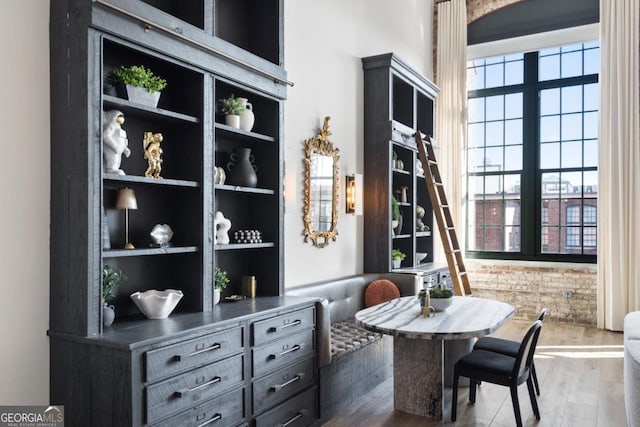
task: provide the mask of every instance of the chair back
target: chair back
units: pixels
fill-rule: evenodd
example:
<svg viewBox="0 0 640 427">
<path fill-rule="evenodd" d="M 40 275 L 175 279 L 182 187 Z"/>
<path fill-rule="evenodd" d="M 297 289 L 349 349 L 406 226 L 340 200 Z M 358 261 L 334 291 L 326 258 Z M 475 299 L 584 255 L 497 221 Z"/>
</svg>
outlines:
<svg viewBox="0 0 640 427">
<path fill-rule="evenodd" d="M 515 378 L 519 378 L 530 369 L 538 339 L 542 324 L 542 320 L 536 320 L 530 327 L 521 342 L 514 366 L 514 370 L 512 374 Z"/>
</svg>

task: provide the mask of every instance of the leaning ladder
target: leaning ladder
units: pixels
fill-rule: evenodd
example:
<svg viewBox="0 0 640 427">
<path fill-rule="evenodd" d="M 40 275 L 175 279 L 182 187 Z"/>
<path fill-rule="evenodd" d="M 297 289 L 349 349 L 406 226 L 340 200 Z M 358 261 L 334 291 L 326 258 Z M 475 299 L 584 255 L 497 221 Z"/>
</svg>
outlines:
<svg viewBox="0 0 640 427">
<path fill-rule="evenodd" d="M 443 183 L 441 177 L 435 155 L 431 138 L 422 139 L 422 133 L 418 131 L 415 135 L 416 144 L 418 148 L 419 158 L 423 166 L 427 188 L 440 234 L 455 293 L 459 295 L 467 295 L 472 294 L 467 273 L 464 263 L 463 256 L 455 230 L 450 208 L 448 204 Z"/>
</svg>

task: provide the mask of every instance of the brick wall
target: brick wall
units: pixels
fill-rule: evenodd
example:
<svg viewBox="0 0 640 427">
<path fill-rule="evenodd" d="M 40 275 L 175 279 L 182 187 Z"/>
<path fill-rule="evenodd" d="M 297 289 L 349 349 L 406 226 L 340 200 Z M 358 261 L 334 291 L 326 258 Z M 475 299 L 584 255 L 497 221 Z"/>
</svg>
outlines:
<svg viewBox="0 0 640 427">
<path fill-rule="evenodd" d="M 596 326 L 596 298 L 597 270 L 595 264 L 554 263 L 494 260 L 467 260 L 466 264 L 470 279 L 473 296 L 496 299 L 513 305 L 517 309 L 514 318 L 532 320 L 536 318 L 543 307 L 548 308 L 550 321 Z M 566 297 L 564 292 L 570 292 L 570 297 Z"/>
</svg>

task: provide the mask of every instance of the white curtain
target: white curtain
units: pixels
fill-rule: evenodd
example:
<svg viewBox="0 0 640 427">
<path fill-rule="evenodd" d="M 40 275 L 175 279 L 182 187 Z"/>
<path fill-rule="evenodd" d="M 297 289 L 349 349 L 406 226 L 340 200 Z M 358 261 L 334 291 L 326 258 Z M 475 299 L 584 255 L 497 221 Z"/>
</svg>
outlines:
<svg viewBox="0 0 640 427">
<path fill-rule="evenodd" d="M 436 100 L 435 107 L 436 122 L 435 127 L 435 137 L 438 148 L 436 155 L 449 204 L 451 208 L 457 235 L 461 246 L 464 250 L 465 221 L 464 217 L 465 213 L 466 149 L 466 77 L 467 21 L 466 4 L 465 0 L 451 0 L 437 4 L 437 24 L 436 83 L 441 90 Z M 434 236 L 434 259 L 439 262 L 445 262 L 443 247 Z M 435 236 L 438 230 L 433 230 Z"/>
<path fill-rule="evenodd" d="M 625 313 L 640 309 L 640 181 L 639 100 L 639 0 L 600 0 L 600 32 L 601 54 L 600 87 L 600 121 L 598 215 L 598 278 L 597 321 L 598 327 L 614 330 L 622 330 Z"/>
</svg>

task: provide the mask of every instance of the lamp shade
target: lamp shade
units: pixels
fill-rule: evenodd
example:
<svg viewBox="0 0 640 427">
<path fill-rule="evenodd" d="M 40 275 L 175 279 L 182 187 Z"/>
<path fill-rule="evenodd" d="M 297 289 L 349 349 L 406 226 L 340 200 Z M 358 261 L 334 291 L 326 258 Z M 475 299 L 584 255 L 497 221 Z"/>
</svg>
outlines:
<svg viewBox="0 0 640 427">
<path fill-rule="evenodd" d="M 116 209 L 138 209 L 136 197 L 133 189 L 124 188 L 119 190 L 118 191 L 116 205 Z"/>
</svg>

